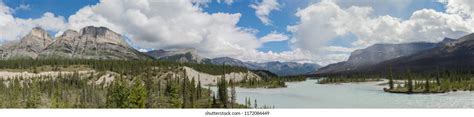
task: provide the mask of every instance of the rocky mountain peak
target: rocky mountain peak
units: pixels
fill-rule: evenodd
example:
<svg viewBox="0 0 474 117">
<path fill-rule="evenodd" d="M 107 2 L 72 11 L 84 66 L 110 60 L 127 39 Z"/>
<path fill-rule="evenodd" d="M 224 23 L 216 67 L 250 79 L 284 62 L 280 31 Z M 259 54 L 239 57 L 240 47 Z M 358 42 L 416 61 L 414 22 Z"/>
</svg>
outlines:
<svg viewBox="0 0 474 117">
<path fill-rule="evenodd" d="M 462 37 L 457 40 L 457 43 L 460 43 L 466 41 L 470 41 L 474 40 L 474 33 L 473 33 L 466 35 Z"/>
<path fill-rule="evenodd" d="M 182 49 L 176 50 L 176 52 L 184 54 L 189 53 L 195 55 L 197 55 L 197 50 L 194 48 L 186 48 Z"/>
<path fill-rule="evenodd" d="M 100 36 L 104 36 L 110 33 L 112 33 L 117 35 L 119 35 L 109 29 L 105 27 L 98 27 L 92 26 L 88 26 L 83 28 L 82 28 L 80 32 L 83 35 L 87 35 Z"/>
<path fill-rule="evenodd" d="M 97 42 L 102 43 L 112 43 L 118 45 L 124 45 L 128 46 L 128 44 L 124 39 L 124 37 L 117 33 L 105 27 L 98 27 L 92 26 L 88 26 L 83 28 L 82 28 L 79 33 L 80 33 L 81 37 L 88 38 L 92 38 L 96 39 Z"/>
<path fill-rule="evenodd" d="M 63 37 L 74 37 L 80 34 L 76 31 L 72 30 L 67 29 L 69 30 L 67 30 L 60 36 Z"/>
<path fill-rule="evenodd" d="M 154 58 L 168 61 L 185 62 L 199 63 L 203 63 L 207 62 L 208 58 L 204 58 L 198 55 L 197 50 L 193 48 L 184 48 L 182 49 L 163 50 L 153 50 L 145 53 L 148 55 L 154 57 Z"/>
<path fill-rule="evenodd" d="M 43 39 L 51 39 L 51 37 L 48 32 L 43 29 L 39 27 L 34 27 L 36 28 L 33 28 L 29 34 L 26 36 L 32 36 Z"/>
<path fill-rule="evenodd" d="M 438 44 L 439 47 L 448 46 L 453 46 L 454 45 L 453 41 L 454 42 L 457 40 L 450 38 L 446 38 L 448 37 L 445 38 L 440 42 Z"/>
<path fill-rule="evenodd" d="M 8 59 L 25 58 L 30 58 L 35 59 L 39 58 L 44 59 L 55 58 L 53 59 L 59 58 L 63 59 L 67 58 L 82 59 L 104 59 L 143 60 L 151 59 L 152 58 L 138 51 L 130 46 L 126 42 L 124 37 L 104 27 L 97 27 L 89 26 L 82 29 L 78 32 L 73 30 L 67 30 L 60 36 L 53 40 L 53 38 L 44 30 L 38 27 L 32 29 L 32 31 L 18 42 L 12 43 L 2 48 L 4 52 L 4 58 Z"/>
</svg>

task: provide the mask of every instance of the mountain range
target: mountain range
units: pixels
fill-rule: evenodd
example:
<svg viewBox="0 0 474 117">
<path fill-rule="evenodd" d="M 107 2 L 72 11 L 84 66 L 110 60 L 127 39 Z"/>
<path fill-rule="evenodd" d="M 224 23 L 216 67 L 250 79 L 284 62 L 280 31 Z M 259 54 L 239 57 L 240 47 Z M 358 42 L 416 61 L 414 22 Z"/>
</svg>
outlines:
<svg viewBox="0 0 474 117">
<path fill-rule="evenodd" d="M 200 56 L 196 50 L 191 48 L 183 49 L 159 50 L 154 50 L 143 53 L 136 50 L 127 43 L 122 35 L 116 33 L 105 27 L 101 27 L 87 26 L 78 31 L 68 30 L 58 37 L 53 37 L 46 31 L 38 27 L 34 28 L 25 36 L 18 41 L 4 42 L 0 48 L 0 59 L 4 60 L 9 59 L 48 59 L 52 58 L 61 59 L 108 59 L 131 60 L 147 60 L 156 59 L 168 61 L 207 64 L 228 65 L 246 67 L 252 70 L 266 70 L 280 76 L 315 74 L 321 75 L 328 74 L 361 73 L 378 73 L 387 72 L 389 68 L 396 72 L 400 72 L 408 70 L 422 72 L 431 72 L 439 70 L 474 71 L 474 34 L 469 34 L 457 39 L 446 38 L 442 41 L 437 43 L 421 42 L 394 44 L 376 44 L 363 49 L 353 51 L 347 61 L 331 64 L 321 68 L 316 64 L 309 63 L 281 62 L 277 61 L 260 63 L 254 62 L 246 62 L 236 59 L 228 57 L 213 58 L 211 59 Z"/>
<path fill-rule="evenodd" d="M 436 43 L 419 42 L 398 44 L 377 44 L 364 49 L 357 50 L 353 52 L 347 61 L 342 62 L 329 65 L 318 70 L 316 74 L 320 75 L 335 74 L 368 73 L 383 73 L 392 70 L 395 72 L 403 72 L 409 70 L 419 72 L 434 72 L 438 70 L 449 70 L 470 71 L 474 70 L 474 62 L 471 61 L 474 59 L 474 34 L 470 34 L 457 39 L 445 38 L 443 41 Z"/>
<path fill-rule="evenodd" d="M 317 70 L 320 66 L 316 64 L 308 63 L 284 62 L 275 61 L 271 62 L 265 62 L 261 63 L 255 62 L 244 62 L 240 60 L 234 58 L 228 57 L 222 57 L 209 59 L 201 56 L 197 54 L 196 50 L 187 48 L 189 49 L 161 50 L 153 50 L 145 53 L 148 55 L 160 60 L 180 62 L 200 63 L 207 64 L 213 64 L 222 65 L 222 64 L 234 66 L 238 66 L 245 67 L 252 70 L 266 70 L 271 72 L 279 76 L 305 75 L 312 73 Z"/>
<path fill-rule="evenodd" d="M 60 36 L 53 38 L 44 30 L 38 27 L 31 29 L 33 30 L 18 42 L 9 42 L 4 44 L 0 49 L 2 59 L 47 59 L 51 58 L 62 59 L 110 59 L 133 60 L 144 60 L 152 58 L 138 51 L 125 42 L 124 37 L 104 27 L 97 27 L 89 26 L 82 29 L 78 32 L 73 30 L 67 30 Z"/>
<path fill-rule="evenodd" d="M 162 49 L 158 50 L 154 50 L 146 52 L 144 53 L 156 59 L 167 61 L 181 62 L 184 63 L 208 63 L 210 59 L 204 58 L 198 55 L 196 50 L 192 48 L 185 48 L 187 49 L 182 49 L 164 50 Z"/>
<path fill-rule="evenodd" d="M 39 27 L 33 28 L 29 34 L 17 41 L 5 42 L 0 48 L 0 60 L 17 59 L 95 59 L 104 60 L 108 59 L 119 60 L 146 60 L 157 59 L 167 61 L 208 64 L 224 64 L 228 65 L 246 67 L 252 70 L 267 70 L 280 76 L 298 75 L 311 73 L 318 69 L 320 66 L 316 64 L 288 62 L 267 62 L 263 63 L 249 62 L 244 62 L 233 58 L 225 57 L 209 59 L 198 55 L 196 50 L 191 48 L 183 49 L 155 50 L 143 53 L 138 51 L 132 47 L 125 41 L 125 37 L 105 27 L 86 26 L 78 31 L 72 30 L 65 30 L 61 36 L 53 37 L 46 31 Z"/>
</svg>

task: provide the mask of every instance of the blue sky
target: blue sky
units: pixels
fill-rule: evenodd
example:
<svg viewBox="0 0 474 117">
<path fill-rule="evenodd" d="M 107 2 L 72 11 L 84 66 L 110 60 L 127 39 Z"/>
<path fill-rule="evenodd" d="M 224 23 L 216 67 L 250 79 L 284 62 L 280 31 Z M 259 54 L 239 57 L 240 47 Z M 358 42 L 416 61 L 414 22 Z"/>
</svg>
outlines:
<svg viewBox="0 0 474 117">
<path fill-rule="evenodd" d="M 373 10 L 363 20 L 356 22 L 362 25 L 370 20 L 382 22 L 388 22 L 381 17 L 388 16 L 396 21 L 399 25 L 408 26 L 409 23 L 415 24 L 426 25 L 421 20 L 411 21 L 410 18 L 416 11 L 421 14 L 432 15 L 446 14 L 451 15 L 459 15 L 454 13 L 446 13 L 446 3 L 436 2 L 439 0 L 331 0 L 329 4 L 318 0 L 276 0 L 280 5 L 278 10 L 271 10 L 267 18 L 271 20 L 271 25 L 265 25 L 256 14 L 256 9 L 252 8 L 251 5 L 260 3 L 264 0 L 234 0 L 230 5 L 216 0 L 211 0 L 213 1 L 201 6 L 202 11 L 208 14 L 223 13 L 234 14 L 238 13 L 241 14 L 238 22 L 235 27 L 252 29 L 256 32 L 254 36 L 258 39 L 274 32 L 288 36 L 289 40 L 263 42 L 258 47 L 251 45 L 247 47 L 247 45 L 238 43 L 237 49 L 246 48 L 245 52 L 254 49 L 258 52 L 244 56 L 233 55 L 237 58 L 248 58 L 248 56 L 277 56 L 272 58 L 281 58 L 290 61 L 303 60 L 296 58 L 291 58 L 291 56 L 303 56 L 313 54 L 313 56 L 306 56 L 306 58 L 329 55 L 328 52 L 319 52 L 330 45 L 343 50 L 350 50 L 359 49 L 368 45 L 359 46 L 356 42 L 369 44 L 394 41 L 404 42 L 408 42 L 414 38 L 435 38 L 427 41 L 436 41 L 447 35 L 442 35 L 430 36 L 430 34 L 419 34 L 420 36 L 409 34 L 407 39 L 396 39 L 401 37 L 406 38 L 405 34 L 382 35 L 383 38 L 395 38 L 394 40 L 386 39 L 377 39 L 381 36 L 366 35 L 368 33 L 350 29 L 347 27 L 330 28 L 326 27 L 316 27 L 328 25 L 327 23 L 323 25 L 316 25 L 312 28 L 306 28 L 302 25 L 309 25 L 318 24 L 318 22 L 303 22 L 299 20 L 304 16 L 296 16 L 297 12 L 302 11 L 311 11 L 316 13 L 303 17 L 314 18 L 326 18 L 324 17 L 319 17 L 317 13 L 332 12 L 331 10 L 323 11 L 314 10 L 322 7 L 329 6 L 333 3 L 337 5 L 340 14 L 336 14 L 328 18 L 343 22 L 347 22 L 352 20 L 342 19 L 333 19 L 345 14 L 354 15 L 350 8 L 355 7 L 366 7 Z M 78 10 L 89 5 L 103 4 L 98 0 L 0 0 L 7 6 L 13 10 L 13 17 L 24 19 L 38 19 L 44 17 L 44 13 L 50 12 L 57 16 L 61 16 L 64 18 L 65 26 L 59 26 L 58 31 L 71 27 L 69 17 L 76 14 Z M 442 29 L 432 32 L 436 34 L 448 31 L 448 33 L 460 32 L 451 27 L 447 26 Z M 339 54 L 333 56 L 333 58 L 337 56 L 337 60 L 331 62 L 340 61 L 346 59 L 350 53 L 346 51 L 344 55 Z M 231 56 L 232 54 L 223 54 L 215 55 L 211 49 L 200 51 L 201 52 L 206 52 L 211 56 Z M 345 32 L 332 35 L 325 35 L 325 32 L 316 32 L 321 31 L 330 30 L 329 33 L 343 30 L 343 28 Z M 299 26 L 301 32 L 288 31 L 289 27 Z M 103 12 L 94 11 L 95 15 L 110 15 L 111 11 Z M 184 47 L 189 46 L 188 42 L 171 46 L 174 47 Z M 302 54 L 294 48 L 312 52 L 308 54 Z M 308 61 L 317 62 L 326 61 L 326 59 L 313 59 Z M 409 32 L 415 32 L 418 27 L 411 27 L 411 29 L 405 29 Z M 440 27 L 447 24 L 427 24 Z M 110 22 L 109 23 L 119 25 L 124 22 Z M 104 17 L 108 20 L 115 20 L 120 21 L 121 19 L 115 19 Z M 366 28 L 382 28 L 377 26 L 365 27 Z M 137 37 L 149 37 L 149 35 L 145 34 Z M 314 34 L 306 34 L 314 29 Z M 461 32 L 469 32 L 470 28 L 467 30 L 462 30 Z M 138 35 L 143 33 L 138 32 L 131 32 Z M 306 45 L 315 45 L 314 49 Z M 154 35 L 157 40 L 160 40 L 158 35 Z M 190 14 L 180 14 L 184 16 L 176 16 L 183 17 Z M 383 33 L 385 31 L 379 29 L 378 32 Z M 154 15 L 146 14 L 150 17 L 155 17 Z M 309 9 L 310 6 L 317 6 L 317 7 Z M 128 33 L 127 31 L 119 31 L 117 32 Z M 422 17 L 432 21 L 429 17 Z M 471 19 L 462 19 L 467 22 Z M 163 43 L 166 39 L 157 42 Z M 168 43 L 175 44 L 179 42 L 170 42 Z M 160 44 L 158 47 L 167 47 Z M 106 4 L 114 4 L 113 1 Z M 435 10 L 433 12 L 425 9 Z M 213 27 L 202 27 L 211 29 Z M 243 36 L 238 34 L 232 36 Z M 186 19 L 191 21 L 195 19 Z M 351 17 L 357 17 L 357 13 L 356 15 Z M 176 38 L 172 36 L 168 38 Z M 129 20 L 124 21 L 129 23 Z M 442 21 L 437 23 L 444 23 Z M 129 40 L 135 40 L 134 38 Z"/>
<path fill-rule="evenodd" d="M 11 8 L 15 8 L 18 7 L 23 4 L 24 5 L 29 5 L 30 10 L 17 10 L 14 15 L 15 17 L 24 18 L 38 18 L 42 16 L 45 12 L 51 12 L 57 15 L 58 15 L 62 16 L 66 18 L 75 13 L 81 8 L 87 5 L 91 5 L 95 4 L 99 2 L 99 0 L 3 0 L 4 3 Z"/>
<path fill-rule="evenodd" d="M 258 0 L 236 0 L 234 3 L 230 4 L 219 3 L 215 1 L 210 3 L 206 6 L 203 7 L 204 11 L 210 13 L 224 12 L 227 13 L 241 13 L 242 17 L 237 25 L 241 27 L 252 28 L 258 30 L 257 37 L 261 37 L 273 31 L 285 34 L 291 37 L 291 33 L 287 32 L 287 26 L 296 24 L 298 22 L 298 18 L 294 15 L 297 11 L 298 8 L 304 8 L 309 4 L 319 1 L 299 0 L 295 1 L 291 0 L 281 0 L 279 1 L 282 6 L 280 10 L 274 11 L 268 16 L 273 22 L 271 26 L 267 26 L 261 23 L 255 14 L 255 9 L 250 8 L 249 6 L 258 2 Z M 100 0 L 4 0 L 4 3 L 11 8 L 15 8 L 21 5 L 28 5 L 30 9 L 28 10 L 17 10 L 14 14 L 15 17 L 24 18 L 39 18 L 46 12 L 50 12 L 67 18 L 75 13 L 84 6 L 97 4 Z M 409 17 L 413 11 L 425 8 L 432 8 L 440 11 L 444 11 L 444 6 L 431 0 L 415 0 L 416 3 L 410 4 L 407 8 L 400 11 L 392 11 L 386 8 L 388 4 L 375 5 L 377 15 L 390 15 L 405 19 Z M 279 41 L 277 42 L 272 42 L 266 43 L 260 48 L 258 50 L 266 52 L 268 51 L 279 52 L 291 50 L 287 41 Z M 336 45 L 345 45 L 350 46 L 352 36 L 348 35 L 339 37 L 345 39 L 337 39 L 329 43 Z M 352 5 L 369 6 L 375 3 L 367 2 L 356 2 L 349 1 L 341 3 L 341 7 L 348 7 Z"/>
</svg>

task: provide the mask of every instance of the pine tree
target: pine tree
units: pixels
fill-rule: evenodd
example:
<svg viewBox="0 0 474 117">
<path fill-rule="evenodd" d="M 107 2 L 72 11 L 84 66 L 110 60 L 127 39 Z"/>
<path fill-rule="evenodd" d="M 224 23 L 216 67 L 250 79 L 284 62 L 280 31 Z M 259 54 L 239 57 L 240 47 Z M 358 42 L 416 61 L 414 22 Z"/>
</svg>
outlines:
<svg viewBox="0 0 474 117">
<path fill-rule="evenodd" d="M 182 82 L 181 89 L 182 95 L 181 93 L 182 97 L 182 108 L 187 108 L 189 105 L 189 91 L 188 93 L 189 89 L 188 82 L 189 81 L 187 77 L 185 75 L 185 77 Z"/>
<path fill-rule="evenodd" d="M 437 67 L 438 71 L 437 69 L 436 79 L 436 83 L 439 87 L 441 85 L 440 80 L 440 76 L 441 76 L 439 72 L 439 69 Z"/>
<path fill-rule="evenodd" d="M 201 83 L 199 76 L 198 77 L 198 81 L 197 88 L 195 89 L 197 89 L 196 93 L 198 93 L 196 95 L 197 99 L 201 99 L 202 94 L 202 90 Z"/>
<path fill-rule="evenodd" d="M 389 70 L 390 68 L 389 75 L 389 88 L 391 91 L 394 87 L 393 78 L 392 69 L 390 66 Z"/>
<path fill-rule="evenodd" d="M 196 93 L 193 92 L 196 92 L 196 85 L 194 77 L 193 77 L 191 81 L 189 89 L 190 89 L 190 94 L 189 92 L 190 96 L 190 100 L 189 98 L 191 106 L 193 109 L 196 105 L 195 106 Z"/>
<path fill-rule="evenodd" d="M 428 78 L 426 78 L 425 85 L 424 90 L 425 88 L 424 92 L 428 93 L 430 90 L 430 82 Z"/>
<path fill-rule="evenodd" d="M 33 80 L 31 84 L 30 82 L 30 87 L 27 102 L 27 108 L 36 108 L 39 106 L 41 99 L 40 101 L 41 97 L 41 93 L 40 91 L 37 83 L 36 80 Z"/>
<path fill-rule="evenodd" d="M 147 98 L 147 92 L 140 79 L 135 79 L 133 86 L 130 92 L 129 98 L 129 103 L 128 103 L 130 108 L 143 108 L 145 107 L 145 103 Z"/>
<path fill-rule="evenodd" d="M 229 82 L 231 89 L 231 98 L 230 107 L 233 108 L 234 108 L 234 106 L 236 103 L 236 94 L 235 85 L 233 80 L 230 80 Z"/>
<path fill-rule="evenodd" d="M 127 108 L 129 107 L 127 103 L 128 103 L 129 92 L 125 82 L 121 77 L 120 79 L 116 79 L 111 87 L 110 87 L 108 92 L 107 93 L 107 107 L 112 108 Z"/>
<path fill-rule="evenodd" d="M 63 105 L 60 101 L 61 93 L 61 88 L 58 87 L 60 86 L 56 86 L 56 88 L 55 88 L 53 96 L 51 100 L 52 100 L 51 103 L 51 107 L 54 108 L 59 108 L 63 107 Z"/>
<path fill-rule="evenodd" d="M 168 103 L 170 103 L 172 109 L 173 108 L 178 108 L 182 107 L 182 103 L 183 103 L 181 99 L 180 100 L 178 85 L 172 81 L 167 81 L 169 82 L 165 85 L 167 85 L 166 91 L 167 97 L 168 95 L 170 99 L 169 99 Z"/>
<path fill-rule="evenodd" d="M 216 95 L 213 95 L 212 100 L 212 102 L 211 107 L 214 108 L 220 108 L 220 107 L 217 102 Z"/>
<path fill-rule="evenodd" d="M 156 90 L 154 86 L 155 86 L 155 84 L 152 78 L 151 79 L 151 75 L 150 72 L 147 71 L 151 71 L 150 70 L 146 70 L 145 75 L 144 81 L 146 89 L 146 95 L 147 95 L 145 107 L 146 106 L 147 108 L 151 108 L 153 104 L 155 101 L 154 95 L 155 96 L 153 92 L 156 92 Z M 156 85 L 158 86 L 158 92 L 159 90 L 160 84 Z"/>
<path fill-rule="evenodd" d="M 220 102 L 224 108 L 228 108 L 228 97 L 229 99 L 227 88 L 227 86 L 228 88 L 227 83 L 224 77 L 222 77 L 220 81 L 219 79 L 218 86 L 218 96 L 219 96 L 218 98 Z"/>
<path fill-rule="evenodd" d="M 407 93 L 411 94 L 412 92 L 413 94 L 413 83 L 411 74 L 409 70 L 408 70 L 407 74 L 408 72 L 407 78 L 408 76 L 407 87 L 408 88 Z"/>
<path fill-rule="evenodd" d="M 254 103 L 254 108 L 257 109 L 258 107 L 257 100 L 255 98 Z"/>
</svg>

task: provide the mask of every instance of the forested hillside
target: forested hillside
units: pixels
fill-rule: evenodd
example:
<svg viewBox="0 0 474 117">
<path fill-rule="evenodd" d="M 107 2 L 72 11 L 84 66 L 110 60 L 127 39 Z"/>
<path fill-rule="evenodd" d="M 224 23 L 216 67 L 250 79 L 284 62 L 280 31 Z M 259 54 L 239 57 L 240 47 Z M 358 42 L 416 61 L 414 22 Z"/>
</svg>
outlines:
<svg viewBox="0 0 474 117">
<path fill-rule="evenodd" d="M 226 91 L 221 91 L 216 93 L 212 93 L 209 87 L 202 85 L 199 78 L 188 78 L 181 66 L 187 66 L 211 74 L 220 75 L 224 73 L 237 72 L 243 72 L 247 69 L 238 67 L 215 65 L 191 64 L 183 64 L 171 62 L 152 61 L 110 60 L 8 60 L 6 61 L 0 61 L 0 69 L 3 71 L 19 71 L 36 73 L 40 73 L 48 71 L 58 71 L 59 73 L 55 75 L 28 76 L 0 77 L 0 108 L 246 108 L 251 106 L 248 105 L 237 104 L 235 100 L 235 93 L 229 96 L 227 89 L 236 86 L 233 82 L 219 79 L 217 85 L 221 90 L 226 89 Z M 84 70 L 88 72 L 77 72 Z"/>
</svg>

